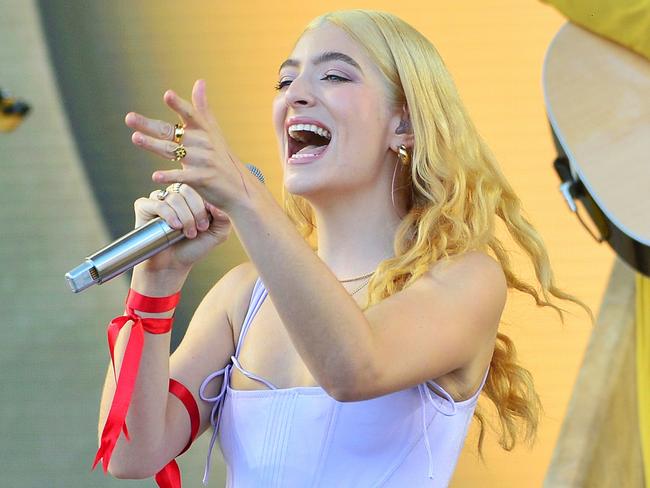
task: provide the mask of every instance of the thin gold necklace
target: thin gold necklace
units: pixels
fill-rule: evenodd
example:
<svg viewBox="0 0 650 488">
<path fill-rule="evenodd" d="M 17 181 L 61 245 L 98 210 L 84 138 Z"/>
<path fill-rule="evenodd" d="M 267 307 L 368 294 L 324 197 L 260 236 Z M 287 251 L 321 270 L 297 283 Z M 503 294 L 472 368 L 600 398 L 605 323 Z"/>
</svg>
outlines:
<svg viewBox="0 0 650 488">
<path fill-rule="evenodd" d="M 354 278 L 347 279 L 343 280 L 337 280 L 341 283 L 346 283 L 356 281 L 360 279 L 367 278 L 368 278 L 361 286 L 356 289 L 352 292 L 351 291 L 351 296 L 352 296 L 359 291 L 370 281 L 370 277 L 376 272 L 374 271 L 367 274 Z"/>
<path fill-rule="evenodd" d="M 363 288 L 370 280 L 370 278 L 366 280 L 361 286 L 351 293 L 351 297 L 352 296 Z"/>
<path fill-rule="evenodd" d="M 344 280 L 338 280 L 342 283 L 344 283 L 354 281 L 361 279 L 366 278 L 370 276 L 376 272 L 374 271 L 365 275 L 354 278 L 352 278 Z"/>
</svg>

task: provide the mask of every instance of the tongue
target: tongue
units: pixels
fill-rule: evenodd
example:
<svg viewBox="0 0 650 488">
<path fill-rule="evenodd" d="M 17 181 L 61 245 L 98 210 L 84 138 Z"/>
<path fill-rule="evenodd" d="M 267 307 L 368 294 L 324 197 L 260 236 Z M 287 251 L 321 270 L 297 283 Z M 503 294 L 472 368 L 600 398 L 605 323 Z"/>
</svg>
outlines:
<svg viewBox="0 0 650 488">
<path fill-rule="evenodd" d="M 320 146 L 312 145 L 308 145 L 293 155 L 300 154 L 308 154 L 317 155 L 321 153 L 326 149 L 327 145 Z"/>
</svg>

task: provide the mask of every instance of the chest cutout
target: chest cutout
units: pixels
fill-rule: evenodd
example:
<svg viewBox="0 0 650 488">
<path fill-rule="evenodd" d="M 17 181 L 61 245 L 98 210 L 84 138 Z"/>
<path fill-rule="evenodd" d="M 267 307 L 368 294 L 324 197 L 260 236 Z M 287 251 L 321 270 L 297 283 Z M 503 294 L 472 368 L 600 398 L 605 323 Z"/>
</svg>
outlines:
<svg viewBox="0 0 650 488">
<path fill-rule="evenodd" d="M 250 323 L 242 344 L 238 358 L 241 365 L 247 371 L 263 378 L 278 388 L 288 388 L 298 386 L 317 386 L 316 382 L 296 350 L 268 294 Z M 252 390 L 269 389 L 265 384 L 247 377 L 237 368 L 233 366 L 230 385 L 233 389 L 242 390 Z M 240 336 L 246 310 L 244 310 L 235 330 L 235 338 Z"/>
</svg>

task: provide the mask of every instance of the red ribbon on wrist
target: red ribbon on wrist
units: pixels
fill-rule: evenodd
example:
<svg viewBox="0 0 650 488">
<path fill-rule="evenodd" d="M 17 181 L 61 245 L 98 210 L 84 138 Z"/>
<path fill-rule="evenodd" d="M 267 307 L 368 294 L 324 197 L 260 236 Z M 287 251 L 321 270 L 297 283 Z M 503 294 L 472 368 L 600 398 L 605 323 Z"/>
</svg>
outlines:
<svg viewBox="0 0 650 488">
<path fill-rule="evenodd" d="M 114 318 L 110 323 L 107 330 L 108 342 L 112 366 L 116 376 L 114 357 L 114 346 L 120 331 L 129 320 L 133 322 L 131 332 L 126 347 L 119 376 L 116 380 L 116 386 L 114 395 L 104 428 L 102 432 L 101 439 L 92 467 L 93 470 L 101 459 L 104 472 L 107 472 L 111 456 L 122 430 L 129 441 L 129 436 L 125 421 L 138 372 L 144 341 L 144 331 L 155 334 L 162 334 L 170 331 L 174 318 L 143 318 L 137 315 L 136 311 L 148 313 L 160 313 L 168 311 L 174 308 L 180 299 L 180 292 L 167 297 L 149 297 L 138 293 L 131 289 L 127 295 L 125 315 Z"/>
</svg>

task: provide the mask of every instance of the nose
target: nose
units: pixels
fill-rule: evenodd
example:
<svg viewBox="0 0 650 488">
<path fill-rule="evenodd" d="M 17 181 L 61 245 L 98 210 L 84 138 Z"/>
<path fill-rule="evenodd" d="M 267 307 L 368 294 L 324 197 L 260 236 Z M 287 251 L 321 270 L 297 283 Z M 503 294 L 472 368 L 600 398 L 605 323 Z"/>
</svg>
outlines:
<svg viewBox="0 0 650 488">
<path fill-rule="evenodd" d="M 299 76 L 292 80 L 287 88 L 286 95 L 286 102 L 288 106 L 295 107 L 300 107 L 311 106 L 314 102 L 314 97 L 309 83 L 303 76 Z"/>
</svg>

